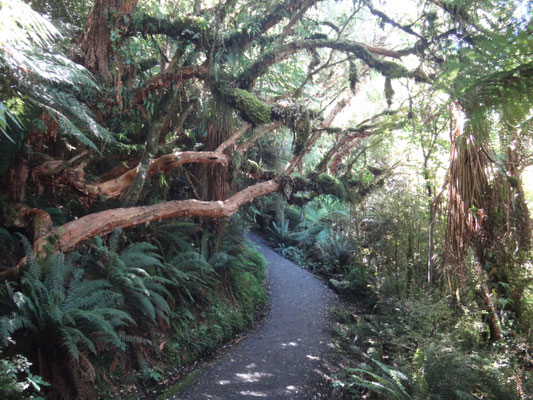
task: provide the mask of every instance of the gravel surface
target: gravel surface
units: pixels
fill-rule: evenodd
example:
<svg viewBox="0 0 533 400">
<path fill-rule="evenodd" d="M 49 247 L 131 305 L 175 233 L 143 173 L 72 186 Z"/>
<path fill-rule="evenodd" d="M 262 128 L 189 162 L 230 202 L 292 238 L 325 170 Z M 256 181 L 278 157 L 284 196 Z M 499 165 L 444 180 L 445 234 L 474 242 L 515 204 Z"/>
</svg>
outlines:
<svg viewBox="0 0 533 400">
<path fill-rule="evenodd" d="M 327 385 L 322 377 L 323 361 L 324 355 L 331 351 L 331 340 L 328 328 L 329 313 L 338 298 L 333 292 L 311 274 L 280 256 L 268 247 L 264 241 L 255 235 L 250 235 L 251 239 L 262 251 L 268 262 L 268 283 L 270 291 L 270 309 L 267 317 L 260 327 L 227 352 L 214 361 L 200 374 L 196 381 L 177 397 L 172 399 L 194 400 L 209 399 L 221 400 L 266 398 L 271 399 L 323 399 L 326 395 Z"/>
</svg>

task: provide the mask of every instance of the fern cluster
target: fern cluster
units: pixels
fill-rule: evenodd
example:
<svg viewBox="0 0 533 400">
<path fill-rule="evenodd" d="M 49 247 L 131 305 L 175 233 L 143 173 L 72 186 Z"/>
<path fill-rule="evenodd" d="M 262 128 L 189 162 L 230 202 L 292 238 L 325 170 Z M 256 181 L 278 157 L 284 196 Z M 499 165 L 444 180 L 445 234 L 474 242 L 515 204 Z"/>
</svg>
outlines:
<svg viewBox="0 0 533 400">
<path fill-rule="evenodd" d="M 89 353 L 97 354 L 99 350 L 106 348 L 125 350 L 126 346 L 121 336 L 121 329 L 127 325 L 135 323 L 131 315 L 116 307 L 120 295 L 111 290 L 109 281 L 98 279 L 86 279 L 84 270 L 74 265 L 79 255 L 75 254 L 68 257 L 61 253 L 57 253 L 45 260 L 30 259 L 19 281 L 6 283 L 1 292 L 0 342 L 3 348 L 16 343 L 17 347 L 28 353 L 29 358 L 40 360 L 39 366 L 40 372 L 46 379 L 60 387 L 65 387 L 65 398 L 73 391 L 69 388 L 72 381 L 90 385 L 94 380 L 94 368 L 85 355 Z M 65 363 L 71 367 L 65 369 Z"/>
<path fill-rule="evenodd" d="M 279 225 L 274 221 L 271 228 L 267 229 L 271 239 L 277 246 L 276 250 L 284 256 L 299 264 L 303 265 L 316 272 L 335 273 L 341 272 L 348 276 L 353 269 L 353 259 L 354 247 L 350 240 L 343 231 L 341 227 L 348 223 L 350 217 L 343 204 L 330 196 L 315 199 L 304 207 L 299 207 L 292 205 L 285 208 L 285 216 Z"/>
<path fill-rule="evenodd" d="M 119 252 L 118 247 L 121 231 L 117 230 L 111 235 L 109 247 L 104 245 L 103 239 L 95 237 L 90 256 L 86 257 L 88 264 L 96 274 L 108 281 L 115 292 L 120 294 L 120 306 L 134 315 L 154 321 L 157 315 L 167 321 L 170 313 L 168 300 L 172 297 L 164 285 L 170 282 L 162 276 L 151 274 L 151 270 L 162 266 L 161 256 L 156 251 L 158 247 L 146 242 L 137 242 Z"/>
<path fill-rule="evenodd" d="M 141 365 L 147 347 L 159 353 L 158 342 L 164 330 L 173 329 L 175 345 L 167 347 L 179 357 L 178 362 L 191 360 L 210 351 L 252 322 L 259 306 L 265 299 L 262 283 L 265 261 L 257 251 L 244 244 L 227 243 L 227 251 L 208 252 L 210 233 L 200 233 L 197 227 L 175 225 L 159 226 L 145 235 L 152 241 L 132 241 L 120 230 L 116 230 L 107 238 L 96 237 L 82 248 L 80 253 L 56 253 L 45 259 L 37 259 L 33 256 L 31 243 L 21 236 L 28 260 L 17 281 L 7 282 L 0 290 L 0 346 L 4 349 L 14 348 L 32 360 L 46 360 L 37 364 L 38 372 L 66 399 L 82 396 L 89 398 L 94 397 L 94 384 L 97 373 L 92 360 L 105 350 L 113 354 L 134 355 Z"/>
</svg>

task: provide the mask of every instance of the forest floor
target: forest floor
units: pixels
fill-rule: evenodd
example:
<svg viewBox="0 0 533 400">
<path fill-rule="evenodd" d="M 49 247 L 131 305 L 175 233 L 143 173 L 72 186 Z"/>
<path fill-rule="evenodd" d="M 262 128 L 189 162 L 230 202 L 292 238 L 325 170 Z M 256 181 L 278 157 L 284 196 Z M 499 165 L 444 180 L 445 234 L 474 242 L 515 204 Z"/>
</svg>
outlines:
<svg viewBox="0 0 533 400">
<path fill-rule="evenodd" d="M 174 399 L 215 400 L 247 399 L 256 398 L 281 399 L 329 399 L 330 385 L 325 378 L 328 372 L 327 355 L 334 353 L 330 331 L 331 311 L 338 301 L 337 296 L 313 275 L 277 254 L 258 236 L 250 235 L 252 240 L 261 250 L 268 262 L 269 311 L 266 318 L 256 330 L 204 368 L 197 376 L 196 380 Z"/>
</svg>

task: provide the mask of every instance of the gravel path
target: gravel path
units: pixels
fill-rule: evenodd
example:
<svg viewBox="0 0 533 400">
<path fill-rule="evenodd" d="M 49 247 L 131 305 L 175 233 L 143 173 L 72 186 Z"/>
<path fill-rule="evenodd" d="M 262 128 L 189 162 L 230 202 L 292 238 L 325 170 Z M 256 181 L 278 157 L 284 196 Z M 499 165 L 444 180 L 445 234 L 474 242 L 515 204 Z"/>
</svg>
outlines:
<svg viewBox="0 0 533 400">
<path fill-rule="evenodd" d="M 259 246 L 268 262 L 268 281 L 270 292 L 270 310 L 267 318 L 258 329 L 217 359 L 202 372 L 194 383 L 190 386 L 178 397 L 173 399 L 192 400 L 213 399 L 220 400 L 266 398 L 271 399 L 313 399 L 322 398 L 320 387 L 324 384 L 320 373 L 322 356 L 330 350 L 330 336 L 327 328 L 329 313 L 336 301 L 334 293 L 311 274 L 275 253 L 257 236 L 249 235 L 253 242 Z"/>
</svg>

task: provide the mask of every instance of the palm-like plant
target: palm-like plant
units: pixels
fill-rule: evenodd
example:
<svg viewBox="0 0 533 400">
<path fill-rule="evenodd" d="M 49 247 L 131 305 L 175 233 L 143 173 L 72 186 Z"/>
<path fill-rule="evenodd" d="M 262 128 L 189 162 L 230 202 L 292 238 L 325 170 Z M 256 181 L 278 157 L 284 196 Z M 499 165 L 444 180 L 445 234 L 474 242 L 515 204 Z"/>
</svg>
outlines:
<svg viewBox="0 0 533 400">
<path fill-rule="evenodd" d="M 87 389 L 95 378 L 95 371 L 85 354 L 88 352 L 96 354 L 98 348 L 109 347 L 125 350 L 125 345 L 119 334 L 118 328 L 134 322 L 129 314 L 116 308 L 120 296 L 111 290 L 111 285 L 106 280 L 87 280 L 84 276 L 84 271 L 73 264 L 72 259 L 66 259 L 62 253 L 58 253 L 43 261 L 30 260 L 19 283 L 8 282 L 3 289 L 0 322 L 0 340 L 2 346 L 20 342 L 22 349 L 35 349 L 38 353 L 29 358 L 39 360 L 40 374 L 63 392 L 66 399 L 75 395 L 76 390 Z"/>
</svg>

